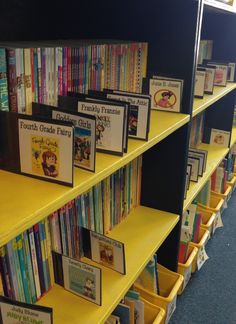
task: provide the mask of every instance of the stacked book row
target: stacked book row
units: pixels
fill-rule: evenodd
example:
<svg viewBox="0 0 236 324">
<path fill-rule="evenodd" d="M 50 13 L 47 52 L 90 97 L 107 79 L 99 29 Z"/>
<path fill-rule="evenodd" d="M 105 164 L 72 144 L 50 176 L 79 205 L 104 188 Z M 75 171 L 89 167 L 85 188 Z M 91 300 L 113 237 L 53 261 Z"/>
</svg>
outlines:
<svg viewBox="0 0 236 324">
<path fill-rule="evenodd" d="M 147 43 L 133 42 L 127 42 L 119 43 L 110 41 L 97 43 L 76 41 L 56 41 L 58 42 L 7 44 L 1 44 L 0 53 L 0 70 L 1 74 L 0 83 L 0 110 L 8 110 L 23 113 L 31 114 L 31 105 L 32 101 L 51 105 L 57 105 L 57 99 L 58 95 L 66 95 L 68 91 L 83 93 L 87 93 L 88 89 L 95 90 L 101 90 L 105 88 L 117 89 L 140 93 L 142 88 L 142 79 L 145 75 L 146 71 L 147 57 Z"/>
<path fill-rule="evenodd" d="M 56 283 L 62 284 L 57 280 L 61 274 L 57 272 L 58 262 L 63 256 L 68 257 L 72 260 L 79 259 L 83 256 L 88 257 L 97 262 L 110 267 L 113 263 L 118 265 L 117 267 L 113 266 L 114 270 L 125 274 L 125 262 L 124 247 L 123 243 L 116 241 L 110 239 L 104 235 L 129 214 L 132 209 L 139 205 L 140 201 L 141 175 L 141 169 L 142 159 L 139 157 L 134 160 L 92 188 L 87 192 L 82 194 L 52 214 L 47 218 L 32 227 L 12 240 L 0 249 L 0 276 L 2 283 L 0 289 L 0 293 L 2 289 L 5 296 L 18 301 L 29 303 L 34 303 L 46 292 L 50 289 L 54 281 L 54 274 Z M 107 252 L 111 253 L 114 249 L 114 243 L 116 248 L 122 250 L 117 261 L 116 253 L 109 255 L 109 259 Z M 98 245 L 101 250 L 100 260 L 94 256 L 94 250 Z M 56 252 L 52 257 L 52 251 Z"/>
</svg>

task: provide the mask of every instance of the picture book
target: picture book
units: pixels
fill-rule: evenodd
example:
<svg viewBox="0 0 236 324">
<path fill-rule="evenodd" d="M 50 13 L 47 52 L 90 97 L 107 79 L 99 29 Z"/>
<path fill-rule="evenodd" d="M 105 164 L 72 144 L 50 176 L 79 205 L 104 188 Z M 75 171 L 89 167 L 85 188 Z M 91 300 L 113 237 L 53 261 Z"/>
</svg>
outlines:
<svg viewBox="0 0 236 324">
<path fill-rule="evenodd" d="M 155 256 L 153 256 L 144 269 L 141 273 L 136 281 L 136 282 L 144 288 L 153 293 L 157 294 L 157 265 Z"/>
<path fill-rule="evenodd" d="M 148 93 L 151 97 L 151 109 L 153 109 L 174 112 L 181 112 L 181 103 L 183 87 L 183 83 L 182 80 L 167 78 L 166 79 L 158 76 L 154 76 L 144 80 L 144 93 Z"/>
<path fill-rule="evenodd" d="M 64 288 L 69 291 L 87 300 L 100 305 L 102 304 L 101 277 L 101 269 L 90 265 L 62 255 L 62 262 L 64 282 Z"/>
<path fill-rule="evenodd" d="M 218 129 L 216 129 L 212 128 L 211 131 L 210 140 L 210 144 L 216 146 L 227 147 L 225 148 L 229 147 L 230 135 L 231 135 L 230 132 Z"/>
<path fill-rule="evenodd" d="M 106 236 L 84 228 L 82 228 L 82 238 L 84 250 L 84 256 L 90 258 L 94 261 L 112 269 L 122 274 L 126 274 L 125 257 L 125 251 L 123 243 Z"/>
<path fill-rule="evenodd" d="M 130 104 L 130 108 L 128 122 L 128 136 L 132 138 L 147 140 L 148 136 L 150 120 L 150 111 L 151 97 L 148 95 L 141 94 L 109 89 L 103 89 L 103 94 L 109 99 L 117 100 L 122 101 L 128 102 Z M 91 93 L 89 90 L 89 94 Z"/>
<path fill-rule="evenodd" d="M 9 324 L 30 323 L 34 323 L 53 324 L 53 310 L 52 308 L 36 305 L 15 301 L 2 296 L 0 296 L 0 319 L 2 324 Z"/>
<path fill-rule="evenodd" d="M 206 74 L 205 69 L 201 68 L 199 68 L 196 70 L 195 77 L 194 96 L 194 97 L 199 98 L 203 98 L 204 94 L 205 86 L 205 82 Z"/>
<path fill-rule="evenodd" d="M 69 186 L 73 186 L 73 167 L 74 151 L 73 147 L 74 139 L 74 128 L 73 124 L 69 122 L 49 120 L 46 118 L 42 118 L 7 112 L 0 112 L 0 123 L 1 127 L 0 136 L 0 168 L 5 170 L 30 176 L 36 178 Z"/>
<path fill-rule="evenodd" d="M 52 119 L 70 122 L 74 124 L 74 165 L 81 168 L 95 172 L 96 143 L 95 137 L 96 127 L 96 120 L 94 116 L 89 115 L 76 112 L 70 112 L 67 110 L 59 109 L 56 107 L 36 103 L 32 102 L 32 112 L 34 116 L 48 117 Z"/>
</svg>

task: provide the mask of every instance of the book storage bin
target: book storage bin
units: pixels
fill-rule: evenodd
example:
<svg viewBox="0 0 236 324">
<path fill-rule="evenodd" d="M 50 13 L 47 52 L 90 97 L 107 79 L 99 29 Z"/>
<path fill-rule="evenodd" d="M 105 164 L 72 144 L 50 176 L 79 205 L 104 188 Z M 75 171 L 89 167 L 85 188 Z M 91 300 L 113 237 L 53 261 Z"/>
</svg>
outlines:
<svg viewBox="0 0 236 324">
<path fill-rule="evenodd" d="M 231 180 L 226 182 L 228 183 L 227 184 L 232 187 L 232 190 L 233 192 L 236 186 L 236 176 L 233 176 Z"/>
<path fill-rule="evenodd" d="M 144 320 L 145 324 L 164 324 L 165 316 L 165 310 L 162 308 L 158 306 L 151 303 L 145 299 L 144 298 L 140 298 L 144 303 Z"/>
<path fill-rule="evenodd" d="M 197 253 L 198 253 L 198 248 L 192 245 L 190 245 L 188 249 L 188 255 L 187 259 L 185 263 L 178 263 L 178 265 L 177 272 L 182 275 L 183 275 L 184 279 L 184 280 L 178 292 L 179 296 L 183 292 L 191 277 L 192 269 L 193 262 L 195 261 Z"/>
<path fill-rule="evenodd" d="M 197 248 L 198 250 L 198 251 L 193 261 L 192 266 L 192 273 L 196 272 L 197 268 L 198 258 L 202 257 L 201 256 L 202 251 L 205 247 L 208 241 L 209 237 L 210 234 L 208 230 L 202 227 L 200 227 L 199 236 L 199 238 L 197 243 L 193 242 L 190 242 L 189 245 Z"/>
<path fill-rule="evenodd" d="M 216 196 L 220 197 L 225 200 L 226 199 L 227 201 L 227 198 L 230 194 L 232 190 L 232 187 L 230 185 L 226 185 L 226 189 L 224 193 L 219 193 L 214 191 L 210 191 L 212 192 L 210 193 Z"/>
<path fill-rule="evenodd" d="M 206 206 L 200 203 L 198 205 L 199 207 L 203 207 L 215 213 L 219 212 L 219 211 L 221 212 L 223 208 L 224 203 L 224 199 L 217 195 L 212 192 L 211 193 L 210 202 L 210 206 Z"/>
<path fill-rule="evenodd" d="M 202 216 L 202 220 L 201 227 L 208 230 L 211 236 L 213 233 L 213 228 L 214 222 L 216 218 L 216 214 L 212 211 L 202 206 L 198 206 L 198 212 L 200 212 Z"/>
<path fill-rule="evenodd" d="M 141 294 L 141 297 L 145 299 L 151 303 L 160 307 L 164 309 L 166 314 L 165 315 L 165 319 L 164 323 L 167 324 L 169 321 L 176 307 L 177 294 L 182 284 L 184 279 L 182 275 L 178 273 L 169 270 L 162 265 L 158 264 L 158 277 L 159 283 L 160 295 L 151 292 L 143 288 L 139 284 L 134 284 L 135 289 Z"/>
</svg>

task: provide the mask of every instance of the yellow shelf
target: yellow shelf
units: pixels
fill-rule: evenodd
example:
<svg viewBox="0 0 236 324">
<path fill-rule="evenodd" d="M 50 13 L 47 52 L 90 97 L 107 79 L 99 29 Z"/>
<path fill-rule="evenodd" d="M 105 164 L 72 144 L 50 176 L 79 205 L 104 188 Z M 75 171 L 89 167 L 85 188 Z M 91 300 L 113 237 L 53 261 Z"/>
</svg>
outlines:
<svg viewBox="0 0 236 324">
<path fill-rule="evenodd" d="M 233 127 L 232 129 L 231 140 L 230 147 L 232 147 L 236 141 L 236 127 Z"/>
<path fill-rule="evenodd" d="M 207 162 L 206 170 L 203 175 L 203 176 L 198 178 L 198 182 L 196 183 L 191 181 L 190 184 L 189 190 L 187 192 L 187 196 L 185 200 L 184 201 L 184 205 L 183 209 L 186 210 L 187 208 L 203 187 L 206 182 L 220 163 L 224 157 L 225 157 L 229 150 L 228 148 L 220 148 L 216 146 L 212 146 L 208 144 L 202 144 L 198 147 L 200 148 L 208 151 L 208 155 Z"/>
<path fill-rule="evenodd" d="M 215 86 L 214 89 L 214 93 L 211 95 L 209 95 L 205 94 L 203 99 L 201 99 L 195 98 L 193 104 L 193 111 L 192 115 L 193 117 L 195 116 L 210 106 L 231 91 L 236 88 L 236 83 L 228 83 L 226 87 Z"/>
<path fill-rule="evenodd" d="M 96 160 L 96 173 L 92 173 L 81 169 L 75 168 L 75 183 L 74 188 L 70 188 L 63 186 L 3 171 L 0 171 L 0 183 L 1 193 L 0 197 L 1 215 L 0 238 L 0 246 L 4 245 L 11 239 L 36 223 L 71 200 L 123 166 L 163 139 L 189 121 L 189 115 L 164 112 L 152 111 L 150 133 L 148 142 L 130 139 L 128 152 L 122 157 L 98 153 Z"/>
<path fill-rule="evenodd" d="M 102 306 L 98 306 L 66 291 L 62 287 L 55 285 L 50 292 L 45 295 L 37 304 L 53 307 L 54 318 L 54 322 L 58 324 L 95 323 L 103 323 L 113 310 L 139 275 L 154 253 L 160 246 L 179 220 L 179 216 L 169 213 L 141 206 L 133 211 L 125 220 L 112 230 L 109 236 L 113 238 L 121 241 L 125 244 L 126 266 L 127 274 L 123 275 L 99 265 L 102 269 Z"/>
</svg>

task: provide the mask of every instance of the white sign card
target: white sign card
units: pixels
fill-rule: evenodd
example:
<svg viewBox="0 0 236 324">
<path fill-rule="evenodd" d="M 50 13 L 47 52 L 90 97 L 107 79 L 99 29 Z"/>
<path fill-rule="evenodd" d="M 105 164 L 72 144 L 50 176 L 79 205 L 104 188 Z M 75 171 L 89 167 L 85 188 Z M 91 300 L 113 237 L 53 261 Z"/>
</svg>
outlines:
<svg viewBox="0 0 236 324">
<path fill-rule="evenodd" d="M 179 81 L 168 79 L 164 79 L 160 78 L 159 80 L 156 76 L 156 78 L 150 78 L 149 81 L 149 93 L 151 96 L 151 109 L 152 109 L 175 112 L 180 112 L 181 108 L 182 86 L 182 82 L 180 79 Z"/>
<path fill-rule="evenodd" d="M 205 250 L 205 245 L 204 245 L 199 249 L 197 257 L 197 267 L 199 271 L 203 265 L 209 258 Z"/>
<path fill-rule="evenodd" d="M 91 251 L 91 256 L 92 260 L 112 269 L 123 274 L 125 274 L 126 271 L 125 266 L 125 259 L 124 244 L 116 240 L 110 238 L 106 236 L 90 231 Z"/>
<path fill-rule="evenodd" d="M 213 94 L 214 87 L 215 71 L 215 67 L 206 66 L 205 68 L 206 74 L 205 78 L 204 91 L 207 94 Z"/>
<path fill-rule="evenodd" d="M 101 269 L 79 261 L 67 257 L 63 255 L 62 258 L 63 271 L 64 281 L 64 288 L 69 291 L 87 300 L 97 304 L 101 305 L 102 302 L 101 297 Z"/>
<path fill-rule="evenodd" d="M 227 82 L 228 72 L 228 65 L 218 64 L 213 62 L 213 63 L 208 62 L 207 65 L 211 65 L 215 66 L 216 70 L 215 71 L 214 85 L 222 86 L 226 86 Z"/>
<path fill-rule="evenodd" d="M 124 138 L 125 114 L 125 107 L 121 105 L 102 102 L 103 103 L 99 103 L 94 101 L 84 100 L 80 100 L 78 103 L 78 112 L 80 112 L 92 115 L 96 117 L 96 146 L 97 150 L 101 152 L 114 154 L 121 155 L 123 154 Z"/>
<path fill-rule="evenodd" d="M 211 145 L 225 147 L 225 148 L 229 147 L 230 133 L 230 132 L 218 129 L 216 129 L 212 128 L 211 130 L 210 143 Z"/>
<path fill-rule="evenodd" d="M 4 297 L 0 296 L 0 322 L 3 324 L 28 324 L 32 323 L 49 324 L 53 324 L 53 312 L 52 308 L 45 307 L 37 305 L 31 305 L 26 303 L 14 301 Z"/>
<path fill-rule="evenodd" d="M 69 121 L 73 123 L 75 127 L 74 148 L 74 165 L 78 167 L 92 171 L 95 171 L 95 166 L 96 144 L 96 117 L 84 114 L 74 114 L 57 110 L 52 110 L 52 118 L 59 120 Z"/>
<path fill-rule="evenodd" d="M 194 96 L 198 98 L 203 98 L 204 95 L 205 81 L 206 72 L 204 71 L 197 70 L 195 76 L 195 83 L 194 92 Z"/>
<path fill-rule="evenodd" d="M 148 138 L 150 107 L 150 97 L 148 96 L 126 94 L 119 91 L 113 91 L 113 93 L 107 93 L 107 98 L 123 101 L 130 103 L 129 121 L 128 124 L 129 125 L 128 130 L 129 137 L 134 138 L 147 140 Z"/>
<path fill-rule="evenodd" d="M 197 182 L 198 180 L 199 171 L 200 159 L 195 157 L 188 157 L 188 161 L 187 163 L 192 166 L 191 170 L 190 181 L 192 181 Z"/>
<path fill-rule="evenodd" d="M 18 118 L 19 142 L 19 147 L 21 172 L 27 174 L 40 178 L 55 182 L 59 182 L 70 185 L 73 185 L 73 161 L 74 153 L 73 155 L 74 143 L 74 126 L 66 126 L 59 122 L 48 122 L 42 121 L 42 122 L 25 118 Z"/>
</svg>

